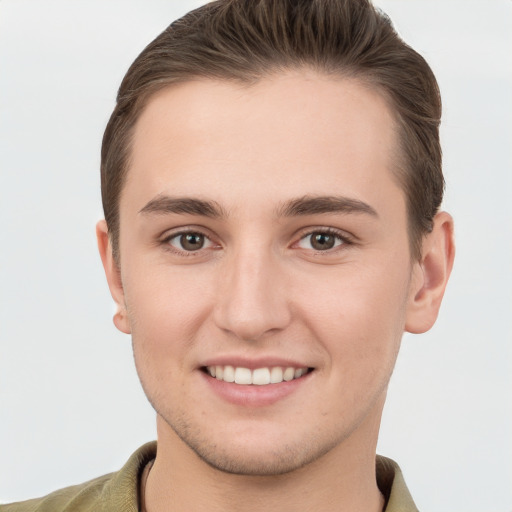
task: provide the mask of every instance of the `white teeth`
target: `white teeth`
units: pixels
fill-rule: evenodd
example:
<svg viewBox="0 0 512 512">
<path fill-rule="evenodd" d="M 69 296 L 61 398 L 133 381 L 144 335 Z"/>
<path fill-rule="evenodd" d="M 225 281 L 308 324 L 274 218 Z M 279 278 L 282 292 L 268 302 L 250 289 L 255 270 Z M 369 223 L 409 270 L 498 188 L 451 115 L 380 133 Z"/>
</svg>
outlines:
<svg viewBox="0 0 512 512">
<path fill-rule="evenodd" d="M 216 366 L 208 366 L 206 369 L 210 376 L 229 383 L 234 383 L 242 385 L 257 385 L 261 386 L 271 384 L 275 384 L 299 378 L 308 372 L 308 367 L 302 367 L 297 368 L 293 367 L 263 367 L 252 370 L 242 367 L 235 367 L 231 365 L 222 366 L 218 365 Z"/>
<path fill-rule="evenodd" d="M 270 383 L 279 383 L 283 381 L 283 371 L 281 367 L 273 367 L 270 371 Z"/>
<path fill-rule="evenodd" d="M 243 384 L 245 385 L 252 384 L 252 377 L 251 373 L 252 373 L 250 369 L 241 367 L 237 367 L 234 373 L 234 381 L 238 384 Z"/>
<path fill-rule="evenodd" d="M 293 380 L 295 371 L 294 368 L 290 367 L 289 367 L 287 368 L 286 368 L 283 374 L 283 380 L 288 381 Z"/>
<path fill-rule="evenodd" d="M 234 367 L 228 365 L 224 367 L 224 369 L 223 380 L 230 383 L 235 382 L 236 377 L 236 373 Z"/>
<path fill-rule="evenodd" d="M 265 385 L 270 383 L 270 370 L 267 368 L 260 368 L 254 370 L 252 376 L 252 384 L 259 385 Z"/>
</svg>

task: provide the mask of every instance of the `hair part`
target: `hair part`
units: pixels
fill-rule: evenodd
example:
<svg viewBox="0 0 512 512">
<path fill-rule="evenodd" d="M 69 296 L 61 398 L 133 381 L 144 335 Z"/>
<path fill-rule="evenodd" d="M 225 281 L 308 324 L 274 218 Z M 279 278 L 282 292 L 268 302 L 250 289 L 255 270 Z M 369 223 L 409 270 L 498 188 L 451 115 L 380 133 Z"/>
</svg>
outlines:
<svg viewBox="0 0 512 512">
<path fill-rule="evenodd" d="M 409 236 L 412 258 L 420 259 L 422 237 L 432 229 L 433 219 L 441 204 L 444 190 L 439 135 L 441 104 L 439 89 L 433 73 L 426 61 L 399 37 L 387 15 L 373 6 L 369 0 L 217 0 L 192 11 L 172 24 L 143 50 L 130 67 L 121 84 L 117 97 L 117 103 L 104 132 L 101 155 L 101 181 L 103 206 L 114 256 L 119 264 L 119 202 L 130 164 L 130 153 L 134 127 L 149 98 L 158 91 L 173 84 L 198 79 L 230 80 L 250 84 L 279 72 L 294 69 L 308 68 L 326 76 L 355 78 L 386 96 L 397 123 L 399 146 L 394 174 L 406 196 Z"/>
</svg>

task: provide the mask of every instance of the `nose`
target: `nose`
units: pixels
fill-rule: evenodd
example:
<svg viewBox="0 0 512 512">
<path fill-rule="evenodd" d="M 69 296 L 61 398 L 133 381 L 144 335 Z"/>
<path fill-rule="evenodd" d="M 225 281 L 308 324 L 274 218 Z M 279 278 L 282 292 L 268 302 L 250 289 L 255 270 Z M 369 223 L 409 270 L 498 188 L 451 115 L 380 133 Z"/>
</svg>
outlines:
<svg viewBox="0 0 512 512">
<path fill-rule="evenodd" d="M 214 321 L 219 328 L 245 341 L 256 341 L 268 335 L 285 329 L 291 320 L 291 313 L 287 296 L 283 263 L 269 251 L 248 248 L 240 251 L 231 258 L 226 258 L 219 279 L 217 302 L 214 311 Z"/>
</svg>

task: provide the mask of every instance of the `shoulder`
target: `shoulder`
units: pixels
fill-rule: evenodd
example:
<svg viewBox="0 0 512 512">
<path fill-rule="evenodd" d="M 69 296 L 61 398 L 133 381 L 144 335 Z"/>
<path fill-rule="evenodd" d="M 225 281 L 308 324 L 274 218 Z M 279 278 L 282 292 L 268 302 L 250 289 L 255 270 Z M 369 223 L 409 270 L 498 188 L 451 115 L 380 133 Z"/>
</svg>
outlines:
<svg viewBox="0 0 512 512">
<path fill-rule="evenodd" d="M 113 511 L 122 510 L 128 512 L 138 512 L 139 478 L 146 464 L 156 456 L 156 442 L 145 444 L 133 454 L 120 471 L 102 476 L 84 483 L 58 490 L 44 497 L 4 505 L 0 505 L 0 512 L 84 512 Z"/>
<path fill-rule="evenodd" d="M 381 492 L 384 496 L 386 500 L 385 512 L 419 512 L 408 489 L 401 471 L 397 463 L 387 457 L 377 456 L 376 465 L 376 473 L 378 486 Z"/>
<path fill-rule="evenodd" d="M 0 512 L 61 512 L 74 510 L 85 511 L 93 510 L 95 504 L 98 504 L 105 486 L 110 480 L 114 474 L 108 474 L 82 484 L 72 486 L 58 490 L 44 497 L 32 499 L 25 501 L 4 505 L 0 505 Z"/>
</svg>

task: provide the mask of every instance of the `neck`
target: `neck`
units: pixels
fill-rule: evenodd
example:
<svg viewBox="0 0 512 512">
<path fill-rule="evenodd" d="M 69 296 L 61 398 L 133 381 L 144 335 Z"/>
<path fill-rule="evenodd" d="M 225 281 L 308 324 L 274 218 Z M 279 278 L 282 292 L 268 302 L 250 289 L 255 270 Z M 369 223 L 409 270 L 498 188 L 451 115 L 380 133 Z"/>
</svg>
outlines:
<svg viewBox="0 0 512 512">
<path fill-rule="evenodd" d="M 159 418 L 158 437 L 159 441 L 157 457 L 149 475 L 146 488 L 146 512 L 224 512 L 228 510 L 236 512 L 260 512 L 262 508 L 286 512 L 312 510 L 326 512 L 342 511 L 359 512 L 381 512 L 384 507 L 384 499 L 377 486 L 375 474 L 375 454 L 378 424 L 371 425 L 372 435 L 361 435 L 361 430 L 316 460 L 301 468 L 285 474 L 269 476 L 251 476 L 226 473 L 210 466 L 202 460 Z"/>
</svg>

